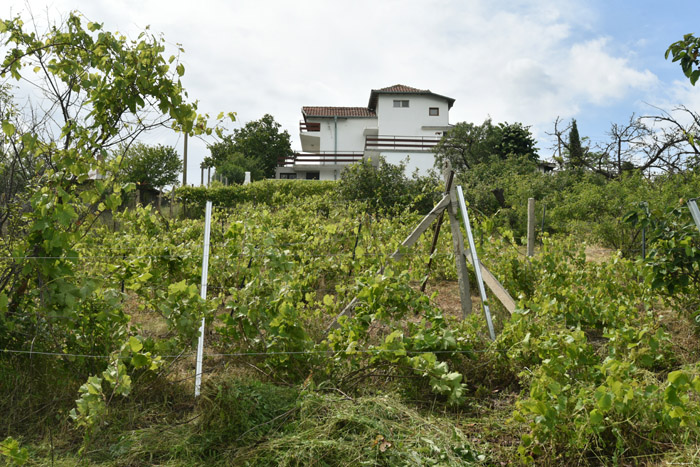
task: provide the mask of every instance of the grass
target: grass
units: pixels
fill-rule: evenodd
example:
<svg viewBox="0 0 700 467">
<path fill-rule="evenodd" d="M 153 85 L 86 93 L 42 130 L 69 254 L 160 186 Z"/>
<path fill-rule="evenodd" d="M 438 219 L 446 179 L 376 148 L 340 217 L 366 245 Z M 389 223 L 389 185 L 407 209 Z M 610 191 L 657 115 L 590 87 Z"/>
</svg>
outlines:
<svg viewBox="0 0 700 467">
<path fill-rule="evenodd" d="M 454 413 L 438 413 L 417 407 L 393 393 L 368 395 L 352 398 L 336 392 L 314 392 L 279 386 L 230 374 L 213 380 L 205 386 L 201 399 L 195 404 L 190 395 L 176 385 L 155 388 L 150 398 L 138 394 L 113 406 L 108 417 L 83 454 L 79 454 L 75 437 L 71 443 L 46 437 L 20 439 L 30 451 L 30 465 L 75 465 L 122 466 L 158 465 L 176 466 L 197 465 L 303 466 L 406 465 L 470 465 L 485 458 L 473 445 L 488 449 L 491 441 L 482 437 L 483 425 Z"/>
</svg>

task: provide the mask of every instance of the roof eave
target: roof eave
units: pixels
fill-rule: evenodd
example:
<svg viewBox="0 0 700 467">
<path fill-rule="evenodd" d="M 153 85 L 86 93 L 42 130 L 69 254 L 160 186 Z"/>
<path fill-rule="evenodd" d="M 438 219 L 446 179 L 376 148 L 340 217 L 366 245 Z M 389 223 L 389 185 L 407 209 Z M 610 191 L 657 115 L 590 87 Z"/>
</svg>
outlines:
<svg viewBox="0 0 700 467">
<path fill-rule="evenodd" d="M 376 107 L 379 95 L 382 94 L 409 95 L 429 95 L 444 99 L 448 102 L 448 111 L 452 108 L 456 99 L 434 93 L 429 90 L 424 91 L 420 92 L 402 92 L 392 91 L 372 90 L 370 96 L 368 104 L 368 108 L 376 112 Z"/>
</svg>

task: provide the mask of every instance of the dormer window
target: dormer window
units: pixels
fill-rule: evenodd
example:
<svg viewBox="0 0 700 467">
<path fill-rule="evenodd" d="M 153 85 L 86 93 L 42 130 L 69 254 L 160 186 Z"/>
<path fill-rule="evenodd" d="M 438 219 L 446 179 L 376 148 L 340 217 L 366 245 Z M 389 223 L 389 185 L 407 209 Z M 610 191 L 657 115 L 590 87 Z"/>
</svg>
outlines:
<svg viewBox="0 0 700 467">
<path fill-rule="evenodd" d="M 430 107 L 429 110 L 429 116 L 439 116 L 439 107 Z"/>
<path fill-rule="evenodd" d="M 398 108 L 408 108 L 409 106 L 409 100 L 393 100 L 393 107 Z"/>
</svg>

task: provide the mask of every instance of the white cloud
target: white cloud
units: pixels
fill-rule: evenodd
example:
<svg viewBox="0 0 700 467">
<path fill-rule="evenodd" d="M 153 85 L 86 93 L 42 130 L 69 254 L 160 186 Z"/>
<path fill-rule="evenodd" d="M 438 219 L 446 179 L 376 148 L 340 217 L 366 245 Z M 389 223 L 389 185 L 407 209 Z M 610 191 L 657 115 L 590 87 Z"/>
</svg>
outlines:
<svg viewBox="0 0 700 467">
<path fill-rule="evenodd" d="M 105 22 L 106 29 L 118 29 L 133 36 L 149 23 L 154 31 L 162 31 L 168 43 L 181 43 L 186 51 L 182 58 L 187 70 L 183 81 L 191 98 L 198 99 L 203 112 L 236 111 L 242 123 L 270 112 L 297 139 L 301 105 L 366 105 L 371 89 L 400 83 L 431 90 L 457 99 L 450 116 L 453 122 L 465 120 L 480 122 L 489 115 L 497 121 L 521 121 L 541 135 L 558 115 L 569 119 L 588 106 L 609 106 L 640 93 L 648 93 L 659 86 L 657 77 L 649 70 L 639 70 L 630 59 L 610 51 L 610 39 L 593 32 L 601 13 L 581 0 L 489 1 L 359 0 L 349 3 L 321 1 L 251 0 L 194 2 L 155 0 L 70 0 L 52 0 L 51 12 L 80 8 L 91 20 Z M 191 152 L 199 160 L 207 154 L 203 143 Z M 42 7 L 33 1 L 35 11 Z"/>
<path fill-rule="evenodd" d="M 574 44 L 570 50 L 569 60 L 564 62 L 565 72 L 563 78 L 563 83 L 569 86 L 572 92 L 580 95 L 582 99 L 587 99 L 596 104 L 605 104 L 623 98 L 630 90 L 647 90 L 657 84 L 658 79 L 650 70 L 641 71 L 634 69 L 627 59 L 610 55 L 606 50 L 607 38 L 598 38 L 584 43 Z"/>
</svg>

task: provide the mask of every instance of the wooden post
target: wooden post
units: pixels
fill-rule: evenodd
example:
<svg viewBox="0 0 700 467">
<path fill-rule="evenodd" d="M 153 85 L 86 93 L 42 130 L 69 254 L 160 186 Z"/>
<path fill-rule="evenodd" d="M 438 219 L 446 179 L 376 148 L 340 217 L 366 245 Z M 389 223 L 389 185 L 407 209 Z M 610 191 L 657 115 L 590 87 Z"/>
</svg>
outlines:
<svg viewBox="0 0 700 467">
<path fill-rule="evenodd" d="M 535 232 L 535 198 L 528 198 L 528 217 L 527 240 L 527 256 L 531 257 L 534 256 Z"/>
<path fill-rule="evenodd" d="M 159 191 L 157 199 L 157 208 L 159 212 L 161 212 L 162 200 L 162 191 Z"/>
<path fill-rule="evenodd" d="M 459 287 L 462 312 L 464 318 L 472 312 L 472 304 L 470 290 L 468 270 L 466 264 L 464 242 L 457 216 L 457 197 L 454 183 L 452 183 L 450 189 L 450 203 L 447 210 L 452 236 L 453 247 Z M 445 167 L 444 178 L 445 176 L 446 185 L 452 172 L 449 162 Z"/>
<path fill-rule="evenodd" d="M 207 170 L 207 187 L 209 187 L 211 183 L 211 167 L 208 167 Z"/>
<path fill-rule="evenodd" d="M 205 170 L 203 166 L 201 168 L 201 179 L 200 186 L 204 186 L 204 170 Z"/>
</svg>

